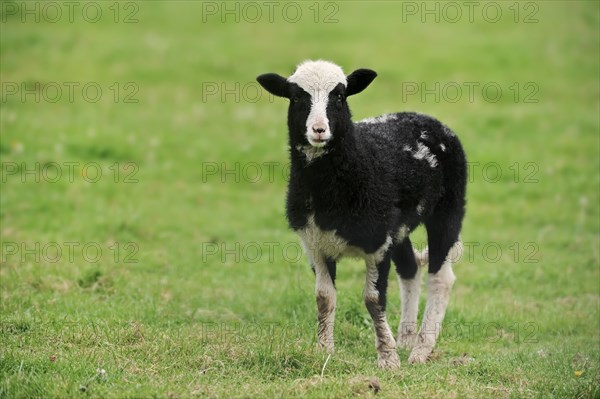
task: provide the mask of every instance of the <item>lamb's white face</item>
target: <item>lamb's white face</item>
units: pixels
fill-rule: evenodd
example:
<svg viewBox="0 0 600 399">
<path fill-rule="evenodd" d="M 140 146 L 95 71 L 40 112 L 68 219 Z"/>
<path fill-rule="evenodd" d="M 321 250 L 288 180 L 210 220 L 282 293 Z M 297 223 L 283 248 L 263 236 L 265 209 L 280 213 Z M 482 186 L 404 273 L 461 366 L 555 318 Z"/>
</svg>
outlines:
<svg viewBox="0 0 600 399">
<path fill-rule="evenodd" d="M 275 73 L 266 73 L 258 76 L 257 81 L 271 94 L 289 99 L 288 118 L 288 126 L 291 146 L 307 154 L 307 159 L 317 157 L 327 153 L 328 147 L 335 148 L 336 143 L 344 143 L 344 137 L 352 128 L 351 114 L 347 101 L 347 97 L 362 92 L 373 80 L 377 75 L 375 71 L 363 68 L 357 69 L 347 76 L 343 72 L 340 67 L 330 62 L 320 60 L 318 61 L 307 61 L 299 65 L 293 75 L 287 78 Z"/>
<path fill-rule="evenodd" d="M 340 83 L 347 87 L 347 78 L 340 67 L 330 62 L 320 60 L 318 61 L 308 61 L 299 65 L 294 74 L 287 79 L 290 82 L 296 84 L 311 96 L 310 111 L 306 120 L 306 137 L 309 143 L 315 147 L 324 147 L 332 137 L 332 134 L 329 121 L 327 114 L 327 106 L 329 102 L 329 96 L 332 90 Z"/>
</svg>

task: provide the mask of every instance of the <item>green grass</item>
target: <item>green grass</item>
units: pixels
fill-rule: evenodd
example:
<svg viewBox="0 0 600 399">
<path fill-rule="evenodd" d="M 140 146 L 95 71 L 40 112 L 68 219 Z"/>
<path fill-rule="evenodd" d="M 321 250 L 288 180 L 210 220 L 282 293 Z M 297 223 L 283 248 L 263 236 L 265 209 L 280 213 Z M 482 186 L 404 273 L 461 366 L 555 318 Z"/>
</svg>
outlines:
<svg viewBox="0 0 600 399">
<path fill-rule="evenodd" d="M 76 13 L 74 22 L 21 22 L 21 15 L 2 15 L 0 49 L 2 96 L 0 115 L 2 174 L 0 209 L 2 252 L 0 267 L 0 397 L 351 397 L 600 397 L 599 149 L 599 6 L 597 2 L 539 2 L 534 24 L 521 22 L 530 11 L 523 3 L 517 24 L 508 3 L 502 3 L 503 19 L 488 24 L 477 11 L 473 24 L 465 16 L 457 23 L 426 21 L 404 14 L 402 2 L 340 2 L 337 10 L 321 3 L 319 21 L 333 10 L 338 23 L 315 23 L 311 3 L 299 3 L 304 15 L 298 23 L 288 23 L 276 7 L 272 24 L 265 13 L 258 23 L 221 21 L 219 16 L 203 18 L 201 2 L 140 2 L 135 24 L 114 23 L 111 2 L 100 3 L 104 14 L 98 23 L 88 23 Z M 285 101 L 262 96 L 254 102 L 253 79 L 262 72 L 292 73 L 294 65 L 306 58 L 329 58 L 347 69 L 370 67 L 380 74 L 370 88 L 350 101 L 356 119 L 387 112 L 412 109 L 437 116 L 458 132 L 473 166 L 468 192 L 468 211 L 462 236 L 471 245 L 467 257 L 454 267 L 458 278 L 434 358 L 424 366 L 408 365 L 408 352 L 401 349 L 402 369 L 394 371 L 377 370 L 372 325 L 362 302 L 364 264 L 344 259 L 338 269 L 338 306 L 335 335 L 337 348 L 321 375 L 326 356 L 315 348 L 316 322 L 313 277 L 303 257 L 296 261 L 297 238 L 287 227 L 284 215 L 286 148 Z M 458 101 L 402 94 L 407 81 L 430 88 L 452 82 L 496 83 L 504 91 L 498 102 L 486 101 L 478 88 L 472 102 L 465 91 Z M 6 93 L 12 83 L 35 89 L 36 84 L 63 84 L 63 95 L 56 103 Z M 398 283 L 391 277 L 388 315 L 394 331 L 399 320 Z M 232 170 L 236 164 L 251 178 L 250 162 L 262 165 L 262 177 L 255 181 L 221 173 L 223 165 Z M 85 101 L 79 89 L 94 81 L 104 90 L 98 102 Z M 39 183 L 22 169 L 46 170 Z M 64 82 L 79 82 L 71 102 Z M 62 166 L 62 177 L 52 181 L 54 162 Z M 492 162 L 503 172 L 497 180 L 489 168 Z M 97 183 L 85 182 L 95 177 L 98 165 L 103 174 Z M 379 379 L 380 391 L 369 388 L 371 378 Z M 120 20 L 132 10 L 120 3 Z M 265 162 L 276 162 L 271 180 Z M 417 231 L 415 242 L 424 241 L 424 231 Z M 76 162 L 69 179 L 67 162 Z M 138 103 L 123 102 L 129 93 Z M 115 81 L 121 90 L 115 103 Z"/>
</svg>

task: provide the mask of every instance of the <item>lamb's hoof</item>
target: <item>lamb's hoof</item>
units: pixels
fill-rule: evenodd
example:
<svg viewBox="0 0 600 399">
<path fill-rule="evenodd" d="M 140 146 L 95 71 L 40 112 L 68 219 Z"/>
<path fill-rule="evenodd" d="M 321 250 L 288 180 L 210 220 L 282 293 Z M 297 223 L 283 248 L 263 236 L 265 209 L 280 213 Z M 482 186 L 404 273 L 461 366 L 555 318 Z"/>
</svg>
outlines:
<svg viewBox="0 0 600 399">
<path fill-rule="evenodd" d="M 415 345 L 417 338 L 417 333 L 413 333 L 411 334 L 399 334 L 396 341 L 398 347 L 406 349 L 412 349 Z"/>
<path fill-rule="evenodd" d="M 383 369 L 396 369 L 400 367 L 400 360 L 395 350 L 380 352 L 378 354 L 378 366 Z"/>
<path fill-rule="evenodd" d="M 419 345 L 414 347 L 410 355 L 408 360 L 410 364 L 422 364 L 426 363 L 429 357 L 433 351 L 433 348 L 427 346 Z"/>
</svg>

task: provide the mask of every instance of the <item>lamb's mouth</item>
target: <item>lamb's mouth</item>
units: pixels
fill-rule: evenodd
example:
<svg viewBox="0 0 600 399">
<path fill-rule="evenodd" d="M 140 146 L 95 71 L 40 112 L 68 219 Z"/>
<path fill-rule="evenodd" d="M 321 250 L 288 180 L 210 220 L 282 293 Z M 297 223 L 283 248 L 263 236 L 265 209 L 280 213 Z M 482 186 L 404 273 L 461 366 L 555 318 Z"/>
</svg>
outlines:
<svg viewBox="0 0 600 399">
<path fill-rule="evenodd" d="M 314 147 L 320 148 L 325 146 L 328 142 L 330 140 L 319 140 L 317 141 L 313 141 L 315 142 L 311 143 Z"/>
<path fill-rule="evenodd" d="M 309 144 L 314 147 L 319 148 L 321 148 L 327 145 L 327 143 L 332 139 L 330 138 L 317 138 L 309 137 L 308 140 Z"/>
</svg>

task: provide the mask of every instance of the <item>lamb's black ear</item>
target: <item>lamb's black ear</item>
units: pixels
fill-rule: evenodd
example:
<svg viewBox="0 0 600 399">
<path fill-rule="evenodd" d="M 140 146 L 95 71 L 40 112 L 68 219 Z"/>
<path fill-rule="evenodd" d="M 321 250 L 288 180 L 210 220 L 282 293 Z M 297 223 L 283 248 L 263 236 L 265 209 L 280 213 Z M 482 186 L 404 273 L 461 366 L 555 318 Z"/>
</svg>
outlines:
<svg viewBox="0 0 600 399">
<path fill-rule="evenodd" d="M 262 87 L 270 93 L 276 96 L 288 98 L 290 97 L 289 90 L 289 84 L 287 81 L 287 79 L 275 73 L 266 73 L 268 74 L 263 74 L 257 77 L 257 80 Z"/>
<path fill-rule="evenodd" d="M 347 76 L 347 83 L 346 96 L 350 96 L 361 92 L 374 80 L 377 75 L 375 71 L 368 69 L 358 69 Z"/>
</svg>

